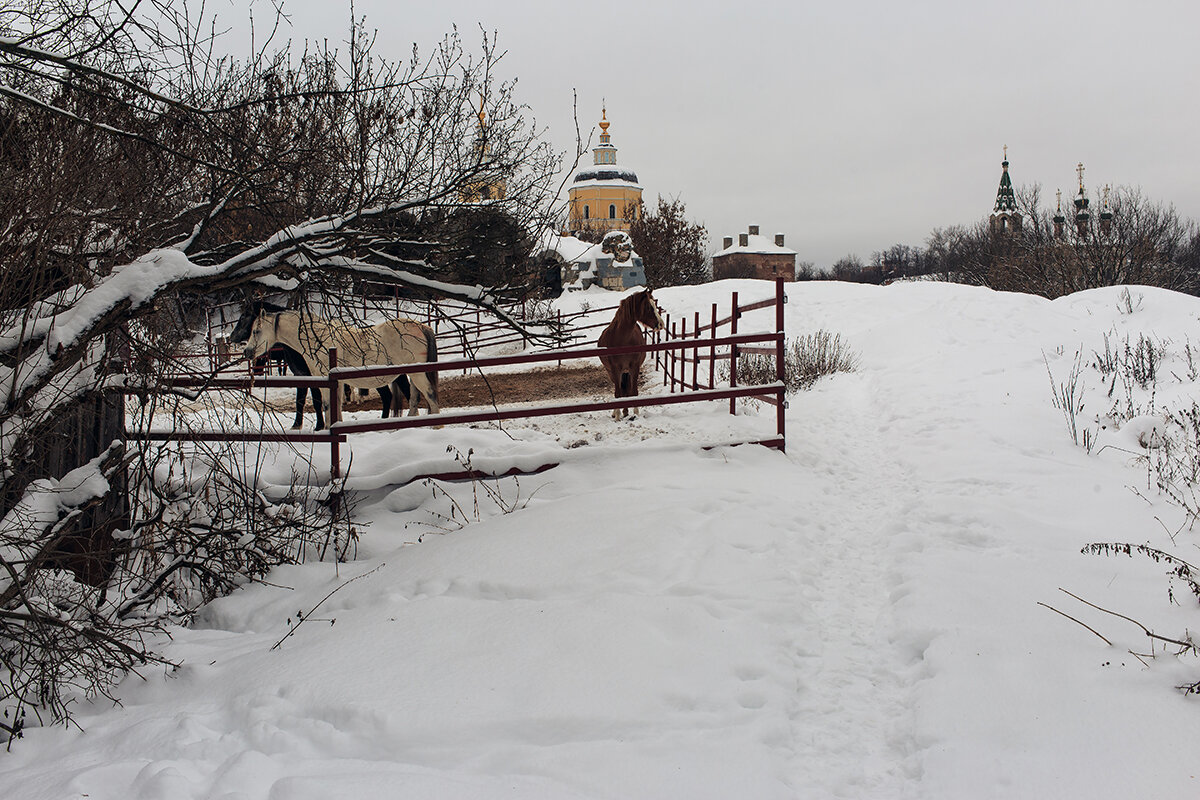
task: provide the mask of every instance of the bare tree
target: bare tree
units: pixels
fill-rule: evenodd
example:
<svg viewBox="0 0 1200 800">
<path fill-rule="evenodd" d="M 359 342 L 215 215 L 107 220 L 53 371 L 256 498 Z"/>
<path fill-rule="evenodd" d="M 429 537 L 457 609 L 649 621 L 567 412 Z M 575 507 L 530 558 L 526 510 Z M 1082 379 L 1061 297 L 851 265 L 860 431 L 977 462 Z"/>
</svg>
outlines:
<svg viewBox="0 0 1200 800">
<path fill-rule="evenodd" d="M 437 280 L 423 257 L 405 257 L 392 247 L 405 221 L 479 202 L 474 187 L 504 183 L 505 198 L 485 202 L 528 226 L 547 216 L 560 162 L 497 73 L 502 53 L 487 33 L 474 53 L 452 32 L 429 52 L 391 63 L 372 54 L 374 34 L 356 21 L 343 47 L 270 52 L 270 38 L 246 61 L 221 56 L 217 27 L 202 3 L 26 0 L 0 8 L 0 701 L 10 736 L 19 732 L 27 708 L 64 719 L 71 692 L 102 692 L 112 676 L 152 657 L 139 630 L 156 613 L 187 614 L 200 603 L 278 564 L 307 554 L 345 556 L 354 536 L 344 514 L 332 514 L 325 490 L 302 496 L 258 486 L 253 456 L 216 450 L 152 447 L 124 441 L 126 392 L 143 400 L 131 413 L 145 421 L 177 398 L 165 383 L 192 336 L 186 326 L 208 296 L 256 285 L 338 295 L 354 280 L 372 280 L 494 308 L 497 295 L 488 287 Z"/>
<path fill-rule="evenodd" d="M 625 216 L 631 220 L 629 232 L 637 251 L 643 260 L 647 283 L 652 287 L 695 284 L 707 281 L 710 277 L 707 248 L 707 232 L 704 225 L 687 220 L 684 202 L 677 198 L 668 200 L 659 195 L 657 209 L 638 214 L 626 209 Z"/>
<path fill-rule="evenodd" d="M 1146 199 L 1139 190 L 1122 187 L 1113 190 L 1105 203 L 1089 203 L 1086 217 L 1077 217 L 1075 208 L 1051 209 L 1041 207 L 1039 186 L 1021 188 L 1016 195 L 1023 222 L 1018 230 L 998 232 L 981 222 L 969 231 L 934 232 L 927 251 L 931 259 L 941 262 L 937 270 L 963 280 L 1002 290 L 1028 292 L 1052 298 L 1089 288 L 1128 284 L 1145 284 L 1189 292 L 1200 290 L 1200 277 L 1190 256 L 1189 243 L 1197 236 L 1195 224 L 1179 216 L 1174 208 Z"/>
<path fill-rule="evenodd" d="M 833 280 L 852 282 L 877 284 L 883 282 L 881 267 L 864 265 L 860 258 L 854 254 L 848 254 L 837 261 L 832 265 L 831 276 Z"/>
</svg>

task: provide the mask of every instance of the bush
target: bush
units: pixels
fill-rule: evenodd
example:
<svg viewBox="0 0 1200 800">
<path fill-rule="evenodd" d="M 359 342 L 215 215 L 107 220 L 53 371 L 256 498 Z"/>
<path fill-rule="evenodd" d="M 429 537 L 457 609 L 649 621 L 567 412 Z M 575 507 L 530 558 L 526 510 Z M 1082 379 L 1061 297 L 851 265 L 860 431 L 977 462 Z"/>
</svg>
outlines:
<svg viewBox="0 0 1200 800">
<path fill-rule="evenodd" d="M 809 389 L 819 378 L 841 372 L 855 372 L 858 366 L 858 358 L 841 339 L 839 334 L 832 334 L 824 329 L 802 335 L 786 343 L 784 352 L 785 384 L 788 393 Z M 738 359 L 738 378 L 740 383 L 748 385 L 761 385 L 774 382 L 776 378 L 776 364 L 773 356 L 741 352 Z M 722 365 L 722 379 L 728 379 L 728 363 Z"/>
</svg>

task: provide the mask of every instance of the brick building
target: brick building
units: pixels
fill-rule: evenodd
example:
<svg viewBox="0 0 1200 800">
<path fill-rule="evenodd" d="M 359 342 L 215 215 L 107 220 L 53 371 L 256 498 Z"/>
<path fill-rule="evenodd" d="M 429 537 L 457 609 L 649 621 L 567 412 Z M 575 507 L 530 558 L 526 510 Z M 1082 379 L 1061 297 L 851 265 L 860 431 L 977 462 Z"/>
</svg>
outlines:
<svg viewBox="0 0 1200 800">
<path fill-rule="evenodd" d="M 749 225 L 747 233 L 739 233 L 736 245 L 732 237 L 725 237 L 722 250 L 714 254 L 712 258 L 714 280 L 729 278 L 751 278 L 774 280 L 781 277 L 787 281 L 795 281 L 797 252 L 784 246 L 784 234 L 776 233 L 773 240 L 760 234 L 758 225 Z"/>
</svg>

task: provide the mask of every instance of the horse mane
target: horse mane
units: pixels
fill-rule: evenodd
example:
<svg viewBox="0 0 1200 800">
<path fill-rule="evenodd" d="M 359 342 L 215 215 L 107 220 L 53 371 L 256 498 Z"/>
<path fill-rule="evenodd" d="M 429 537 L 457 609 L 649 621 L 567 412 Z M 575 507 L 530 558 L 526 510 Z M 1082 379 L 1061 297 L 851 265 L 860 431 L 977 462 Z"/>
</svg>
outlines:
<svg viewBox="0 0 1200 800">
<path fill-rule="evenodd" d="M 651 290 L 647 288 L 625 298 L 619 305 L 617 313 L 614 318 L 615 323 L 619 318 L 621 322 L 636 325 L 640 322 L 644 316 L 653 316 L 653 314 L 644 314 L 649 308 L 648 304 L 653 302 Z"/>
<path fill-rule="evenodd" d="M 241 343 L 248 340 L 254 322 L 260 315 L 287 311 L 286 307 L 263 300 L 255 300 L 247 303 L 243 306 L 242 313 L 229 337 L 229 341 L 236 343 Z"/>
<path fill-rule="evenodd" d="M 619 317 L 622 322 L 631 321 L 636 322 L 635 308 L 645 294 L 645 292 L 637 292 L 622 300 L 618 307 L 614 320 Z"/>
</svg>

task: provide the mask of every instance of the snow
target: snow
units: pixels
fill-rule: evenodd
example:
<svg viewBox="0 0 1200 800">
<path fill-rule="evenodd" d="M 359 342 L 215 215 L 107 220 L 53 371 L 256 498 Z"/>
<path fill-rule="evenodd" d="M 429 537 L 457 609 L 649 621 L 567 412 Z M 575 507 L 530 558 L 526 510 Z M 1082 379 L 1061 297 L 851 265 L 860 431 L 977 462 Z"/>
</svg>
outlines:
<svg viewBox="0 0 1200 800">
<path fill-rule="evenodd" d="M 755 254 L 771 254 L 796 255 L 798 251 L 777 245 L 774 238 L 756 234 L 747 234 L 747 245 L 741 245 L 739 237 L 734 237 L 734 243 L 729 247 L 723 249 L 713 254 L 715 256 L 720 256 L 738 253 Z"/>
<path fill-rule="evenodd" d="M 96 498 L 103 497 L 109 490 L 109 484 L 102 471 L 102 464 L 111 452 L 106 451 L 87 463 L 68 472 L 60 480 L 44 479 L 34 481 L 21 498 L 0 520 L 0 559 L 7 564 L 23 564 L 36 554 L 40 541 L 30 541 L 24 534 L 29 530 L 48 530 L 61 518 Z M 0 593 L 11 586 L 11 575 L 0 573 Z"/>
<path fill-rule="evenodd" d="M 1093 290 L 1055 301 L 934 282 L 879 287 L 818 282 L 788 285 L 787 332 L 835 331 L 859 354 L 859 371 L 827 378 L 789 400 L 787 455 L 754 446 L 702 449 L 702 444 L 772 432 L 775 409 L 748 406 L 732 417 L 723 403 L 645 409 L 633 422 L 615 423 L 606 412 L 509 424 L 505 430 L 453 427 L 355 435 L 344 448 L 362 536 L 354 563 L 293 565 L 206 607 L 192 627 L 172 629 L 161 651 L 182 666 L 128 677 L 116 690 L 121 703 L 79 703 L 76 728 L 32 728 L 0 762 L 6 797 L 175 798 L 870 798 L 1193 797 L 1200 794 L 1193 751 L 1200 734 L 1200 707 L 1173 687 L 1200 679 L 1200 661 L 1153 649 L 1140 628 L 1071 599 L 1059 587 L 1176 637 L 1195 624 L 1195 600 L 1177 589 L 1182 606 L 1168 603 L 1165 567 L 1143 560 L 1082 555 L 1079 549 L 1094 541 L 1146 542 L 1194 560 L 1195 534 L 1148 482 L 1135 440 L 1195 394 L 1195 381 L 1179 355 L 1200 318 L 1200 299 L 1135 286 L 1136 312 L 1122 313 L 1120 290 Z M 1082 425 L 1096 434 L 1092 453 L 1072 442 L 1050 388 L 1105 347 L 1105 336 L 1165 342 L 1159 393 L 1133 396 L 1136 413 L 1123 422 L 1097 373 L 1085 368 Z M 561 464 L 543 474 L 497 481 L 494 501 L 478 485 L 395 483 L 467 456 L 478 466 Z M 744 303 L 772 296 L 773 286 L 748 279 L 654 292 L 674 316 L 738 294 Z M 298 459 L 320 465 L 328 450 L 264 446 L 264 481 L 283 483 Z M 739 330 L 767 329 L 773 311 L 747 313 Z M 1086 622 L 1113 641 L 1111 646 L 1039 602 Z M 595 298 L 563 297 L 564 311 Z"/>
</svg>

